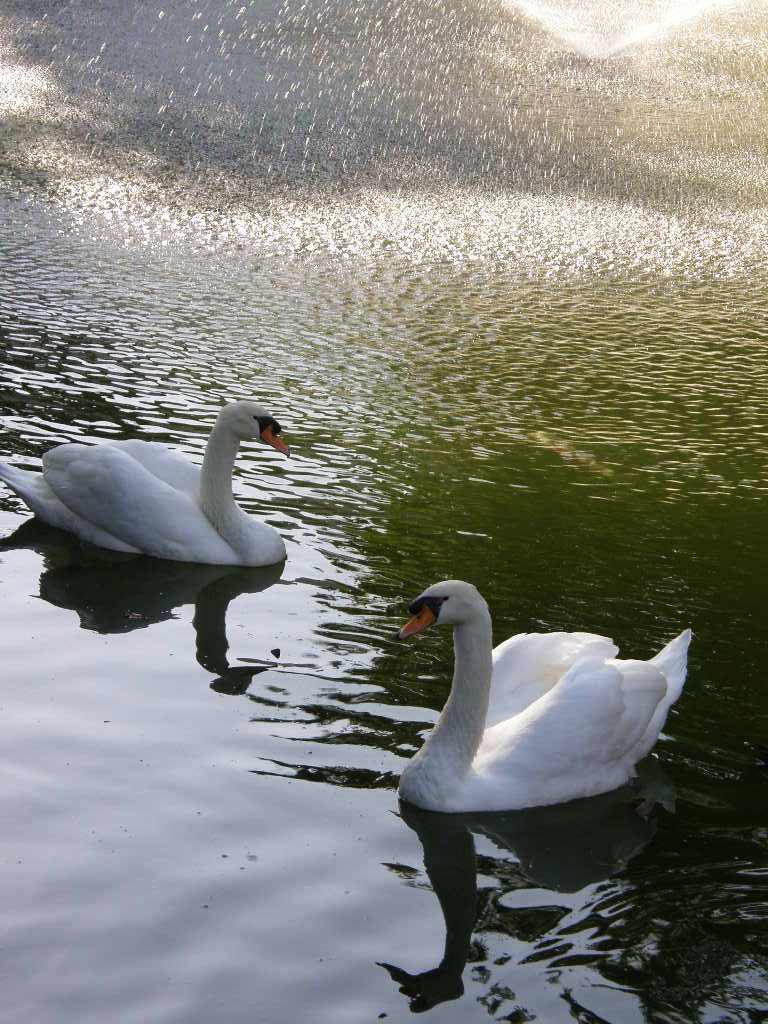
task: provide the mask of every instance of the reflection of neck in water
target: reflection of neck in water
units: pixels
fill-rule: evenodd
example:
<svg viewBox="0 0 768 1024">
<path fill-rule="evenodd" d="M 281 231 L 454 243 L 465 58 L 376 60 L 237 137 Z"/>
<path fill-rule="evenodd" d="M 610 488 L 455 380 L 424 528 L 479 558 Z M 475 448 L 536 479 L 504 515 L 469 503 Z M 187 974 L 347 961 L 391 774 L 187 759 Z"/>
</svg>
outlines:
<svg viewBox="0 0 768 1024">
<path fill-rule="evenodd" d="M 267 670 L 272 664 L 247 664 L 231 667 L 227 656 L 229 647 L 226 632 L 226 613 L 230 602 L 241 594 L 254 592 L 254 570 L 242 570 L 222 577 L 208 584 L 200 590 L 196 598 L 193 625 L 196 635 L 196 655 L 198 663 L 206 670 L 219 676 L 211 684 L 211 688 L 221 693 L 236 695 L 245 693 L 254 675 Z M 277 565 L 255 570 L 262 584 L 257 589 L 265 589 L 279 578 L 284 562 Z"/>
<path fill-rule="evenodd" d="M 409 1004 L 412 1012 L 423 1012 L 441 1003 L 459 998 L 464 992 L 462 974 L 468 958 L 477 909 L 476 860 L 473 836 L 460 816 L 438 814 L 420 810 L 401 803 L 401 813 L 407 824 L 417 832 L 423 845 L 425 869 L 440 904 L 445 923 L 446 935 L 443 957 L 436 968 L 414 975 L 392 964 L 381 964 L 400 987 L 400 991 L 409 998 Z"/>
<path fill-rule="evenodd" d="M 196 635 L 196 658 L 203 668 L 219 677 L 210 685 L 220 693 L 245 693 L 252 677 L 272 663 L 230 667 L 227 656 L 226 615 L 230 602 L 241 595 L 264 591 L 280 578 L 284 563 L 256 568 L 181 563 L 106 551 L 81 542 L 77 538 L 32 519 L 26 522 L 1 544 L 3 549 L 28 548 L 43 556 L 44 568 L 40 578 L 40 596 L 54 606 L 75 611 L 79 618 L 81 628 L 107 634 L 127 632 L 172 618 L 177 609 L 189 604 L 195 604 L 193 623 Z"/>
<path fill-rule="evenodd" d="M 639 764 L 637 785 L 566 804 L 505 813 L 453 814 L 425 811 L 401 801 L 400 810 L 404 822 L 417 833 L 423 846 L 425 869 L 441 906 L 446 928 L 444 953 L 438 967 L 414 975 L 392 964 L 382 964 L 409 1000 L 411 1011 L 420 1012 L 464 994 L 462 975 L 469 954 L 477 907 L 476 860 L 473 833 L 488 837 L 500 850 L 512 853 L 530 882 L 557 892 L 574 892 L 617 873 L 650 842 L 656 831 L 656 822 L 651 815 L 657 802 L 671 812 L 674 808 L 674 793 L 655 757 Z"/>
</svg>

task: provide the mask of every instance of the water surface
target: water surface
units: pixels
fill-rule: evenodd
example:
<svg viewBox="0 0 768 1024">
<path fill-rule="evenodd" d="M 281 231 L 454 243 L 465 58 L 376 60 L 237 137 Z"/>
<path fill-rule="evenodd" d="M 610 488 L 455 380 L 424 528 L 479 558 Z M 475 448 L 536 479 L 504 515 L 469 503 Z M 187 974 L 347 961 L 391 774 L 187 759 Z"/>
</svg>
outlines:
<svg viewBox="0 0 768 1024">
<path fill-rule="evenodd" d="M 289 560 L 272 571 L 197 567 L 104 553 L 33 523 L 8 491 L 0 493 L 2 624 L 4 1001 L 13 1022 L 406 1021 L 417 1010 L 439 1021 L 759 1021 L 766 1003 L 765 747 L 768 743 L 763 578 L 768 445 L 765 276 L 764 32 L 758 5 L 727 5 L 607 60 L 583 55 L 508 4 L 382 5 L 250 5 L 206 4 L 169 10 L 105 3 L 88 10 L 11 5 L 4 33 L 6 151 L 0 225 L 0 390 L 3 458 L 30 469 L 58 441 L 134 437 L 163 441 L 199 463 L 211 421 L 223 400 L 254 394 L 284 423 L 293 458 L 244 444 L 234 478 L 239 501 L 282 531 Z M 410 599 L 444 576 L 473 580 L 490 602 L 496 641 L 521 630 L 585 629 L 613 636 L 625 654 L 645 658 L 688 624 L 695 630 L 688 683 L 636 791 L 511 815 L 440 817 L 397 807 L 396 778 L 446 697 L 451 639 L 438 631 L 405 646 L 393 639 Z M 124 44 L 100 51 L 111 20 Z"/>
</svg>

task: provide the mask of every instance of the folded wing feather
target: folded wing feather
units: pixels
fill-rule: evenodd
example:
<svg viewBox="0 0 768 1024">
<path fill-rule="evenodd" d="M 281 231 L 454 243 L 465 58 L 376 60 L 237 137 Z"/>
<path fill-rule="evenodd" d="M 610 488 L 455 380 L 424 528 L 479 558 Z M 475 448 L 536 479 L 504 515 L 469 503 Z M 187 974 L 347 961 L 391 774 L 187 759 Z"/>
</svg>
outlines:
<svg viewBox="0 0 768 1024">
<path fill-rule="evenodd" d="M 493 650 L 493 672 L 486 724 L 489 727 L 514 716 L 549 691 L 576 661 L 585 657 L 595 657 L 604 660 L 614 658 L 619 650 L 609 638 L 584 632 L 558 632 L 547 634 L 519 634 L 508 639 Z"/>
<path fill-rule="evenodd" d="M 75 513 L 146 553 L 165 558 L 222 561 L 232 559 L 231 549 L 204 516 L 198 504 L 187 490 L 179 490 L 149 470 L 124 446 L 67 444 L 50 450 L 43 457 L 44 477 L 56 496 Z"/>
</svg>

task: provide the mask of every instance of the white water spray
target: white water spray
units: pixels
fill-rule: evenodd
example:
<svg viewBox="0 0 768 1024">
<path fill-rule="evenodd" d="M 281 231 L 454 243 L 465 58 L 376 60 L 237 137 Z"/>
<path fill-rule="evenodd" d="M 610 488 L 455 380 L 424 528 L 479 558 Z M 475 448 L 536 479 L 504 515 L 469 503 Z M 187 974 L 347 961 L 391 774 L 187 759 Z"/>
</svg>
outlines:
<svg viewBox="0 0 768 1024">
<path fill-rule="evenodd" d="M 600 4 L 597 10 L 591 3 L 575 6 L 537 2 L 537 0 L 503 0 L 508 7 L 519 10 L 532 20 L 538 22 L 546 31 L 586 57 L 604 60 L 628 48 L 658 37 L 675 28 L 694 21 L 717 9 L 731 9 L 740 5 L 740 0 L 685 0 L 659 11 L 659 4 L 645 10 L 645 20 L 639 20 L 636 6 Z"/>
</svg>

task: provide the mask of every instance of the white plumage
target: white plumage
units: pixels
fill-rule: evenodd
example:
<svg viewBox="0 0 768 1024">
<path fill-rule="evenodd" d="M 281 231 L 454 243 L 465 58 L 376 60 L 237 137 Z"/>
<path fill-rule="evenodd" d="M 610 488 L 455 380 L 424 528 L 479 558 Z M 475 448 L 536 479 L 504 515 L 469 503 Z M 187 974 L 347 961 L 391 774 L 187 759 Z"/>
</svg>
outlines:
<svg viewBox="0 0 768 1024">
<path fill-rule="evenodd" d="M 520 634 L 492 649 L 490 615 L 484 599 L 472 585 L 459 581 L 445 581 L 426 590 L 410 607 L 416 615 L 400 633 L 404 637 L 434 622 L 454 625 L 455 669 L 451 693 L 439 719 L 422 748 L 401 773 L 400 796 L 422 808 L 441 811 L 498 811 L 563 802 L 612 790 L 633 778 L 635 766 L 655 744 L 669 710 L 683 689 L 691 631 L 684 631 L 649 661 L 617 659 L 617 647 L 607 638 L 586 633 Z"/>
<path fill-rule="evenodd" d="M 280 426 L 259 404 L 243 400 L 224 407 L 214 423 L 201 470 L 159 443 L 136 440 L 112 441 L 94 445 L 68 443 L 45 452 L 41 474 L 0 463 L 0 479 L 4 480 L 40 519 L 102 547 L 125 552 L 139 552 L 167 559 L 211 564 L 268 565 L 285 559 L 285 545 L 276 530 L 247 514 L 235 503 L 232 492 L 232 470 L 241 439 L 259 439 L 287 454 L 287 448 L 279 438 Z"/>
</svg>

